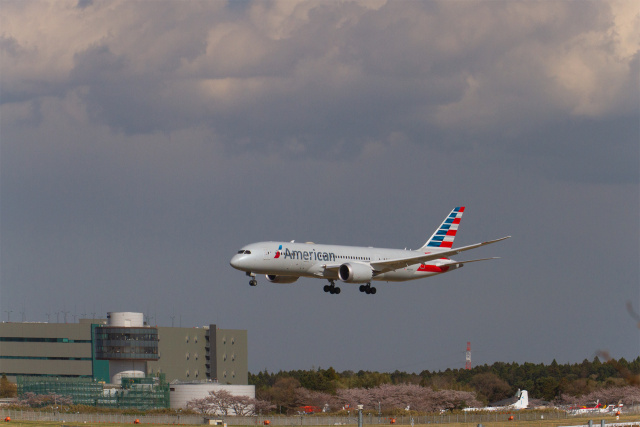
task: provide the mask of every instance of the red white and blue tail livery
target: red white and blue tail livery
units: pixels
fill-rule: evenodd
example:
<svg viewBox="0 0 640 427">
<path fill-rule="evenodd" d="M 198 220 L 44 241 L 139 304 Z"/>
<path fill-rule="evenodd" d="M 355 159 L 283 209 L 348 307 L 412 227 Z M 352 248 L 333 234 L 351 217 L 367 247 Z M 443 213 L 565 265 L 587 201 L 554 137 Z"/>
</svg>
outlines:
<svg viewBox="0 0 640 427">
<path fill-rule="evenodd" d="M 451 271 L 461 267 L 467 263 L 487 260 L 496 258 L 487 258 L 464 261 L 455 261 L 448 257 L 506 239 L 511 236 L 461 247 L 452 248 L 465 207 L 455 207 L 425 244 L 419 250 L 409 250 L 317 244 L 313 243 L 279 242 L 260 242 L 244 246 L 230 261 L 231 266 L 244 272 L 251 277 L 250 286 L 257 285 L 256 274 L 265 274 L 269 282 L 276 283 L 293 283 L 301 277 L 320 278 L 330 282 L 324 286 L 324 291 L 333 294 L 338 294 L 342 291 L 334 282 L 338 280 L 347 283 L 357 283 L 361 292 L 368 294 L 376 294 L 376 288 L 371 286 L 372 281 L 398 282 L 419 279 Z"/>
<path fill-rule="evenodd" d="M 430 248 L 452 248 L 453 242 L 457 232 L 465 207 L 456 207 L 451 212 L 438 229 L 431 237 L 424 246 L 418 250 L 426 250 Z"/>
</svg>

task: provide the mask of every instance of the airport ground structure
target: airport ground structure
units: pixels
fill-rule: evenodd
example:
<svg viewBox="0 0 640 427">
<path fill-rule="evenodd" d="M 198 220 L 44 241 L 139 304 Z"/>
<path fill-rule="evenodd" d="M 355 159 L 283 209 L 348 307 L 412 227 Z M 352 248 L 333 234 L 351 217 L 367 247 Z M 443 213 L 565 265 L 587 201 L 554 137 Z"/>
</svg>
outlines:
<svg viewBox="0 0 640 427">
<path fill-rule="evenodd" d="M 252 390 L 242 390 L 252 398 L 255 394 L 254 388 L 248 385 L 248 346 L 246 330 L 220 329 L 214 324 L 193 328 L 151 326 L 144 323 L 142 313 L 124 312 L 109 312 L 106 319 L 80 319 L 78 323 L 14 323 L 4 322 L 0 324 L 0 374 L 5 374 L 10 381 L 17 383 L 19 396 L 29 393 L 41 394 L 54 393 L 72 396 L 75 403 L 112 407 L 128 407 L 169 408 L 169 384 L 190 383 L 208 384 L 212 387 L 246 387 Z"/>
</svg>

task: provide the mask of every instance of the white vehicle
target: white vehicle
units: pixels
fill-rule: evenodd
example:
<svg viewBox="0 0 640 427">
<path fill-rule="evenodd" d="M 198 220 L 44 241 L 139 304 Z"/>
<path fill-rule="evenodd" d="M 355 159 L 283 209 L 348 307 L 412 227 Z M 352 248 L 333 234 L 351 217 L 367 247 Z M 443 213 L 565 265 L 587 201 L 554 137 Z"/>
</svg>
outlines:
<svg viewBox="0 0 640 427">
<path fill-rule="evenodd" d="M 372 281 L 398 282 L 419 279 L 455 270 L 467 263 L 488 260 L 497 258 L 488 258 L 463 261 L 456 261 L 447 257 L 472 249 L 507 239 L 511 236 L 457 248 L 451 248 L 465 207 L 455 207 L 427 242 L 417 250 L 409 250 L 315 244 L 310 242 L 306 243 L 284 242 L 262 242 L 250 244 L 242 248 L 230 261 L 231 266 L 246 273 L 250 278 L 250 286 L 257 286 L 256 274 L 265 274 L 269 282 L 276 283 L 293 283 L 301 277 L 308 277 L 328 280 L 329 284 L 324 286 L 324 291 L 333 294 L 338 294 L 342 291 L 335 283 L 336 279 L 346 283 L 360 284 L 359 291 L 368 294 L 376 294 L 376 288 L 371 286 Z"/>
</svg>

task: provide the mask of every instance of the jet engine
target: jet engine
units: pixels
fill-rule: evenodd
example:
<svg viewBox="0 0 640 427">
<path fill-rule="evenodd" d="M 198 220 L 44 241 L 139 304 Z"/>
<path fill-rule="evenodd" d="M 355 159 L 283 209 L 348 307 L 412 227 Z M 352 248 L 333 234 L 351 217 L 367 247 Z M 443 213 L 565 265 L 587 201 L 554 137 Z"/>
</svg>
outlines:
<svg viewBox="0 0 640 427">
<path fill-rule="evenodd" d="M 300 278 L 297 276 L 280 276 L 271 274 L 267 274 L 266 277 L 269 282 L 276 283 L 292 283 L 298 280 Z"/>
<path fill-rule="evenodd" d="M 366 283 L 371 281 L 373 275 L 373 271 L 371 267 L 367 264 L 357 263 L 344 263 L 339 268 L 338 275 L 340 280 L 344 282 L 351 283 Z"/>
</svg>

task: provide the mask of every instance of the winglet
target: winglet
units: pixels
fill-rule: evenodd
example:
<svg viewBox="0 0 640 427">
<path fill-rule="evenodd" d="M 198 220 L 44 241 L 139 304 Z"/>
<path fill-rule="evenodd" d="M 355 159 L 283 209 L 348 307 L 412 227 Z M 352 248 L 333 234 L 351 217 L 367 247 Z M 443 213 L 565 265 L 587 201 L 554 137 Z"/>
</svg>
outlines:
<svg viewBox="0 0 640 427">
<path fill-rule="evenodd" d="M 452 248 L 454 239 L 456 235 L 465 207 L 463 206 L 454 208 L 449 215 L 448 215 L 440 226 L 430 238 L 419 250 L 420 251 L 435 247 L 442 248 Z"/>
</svg>

